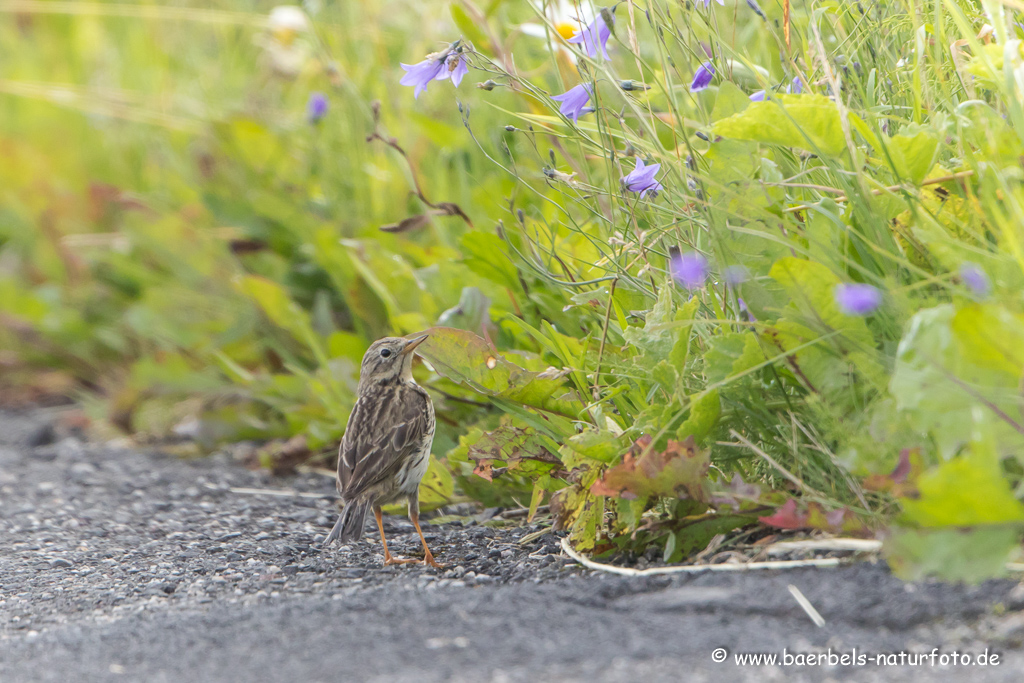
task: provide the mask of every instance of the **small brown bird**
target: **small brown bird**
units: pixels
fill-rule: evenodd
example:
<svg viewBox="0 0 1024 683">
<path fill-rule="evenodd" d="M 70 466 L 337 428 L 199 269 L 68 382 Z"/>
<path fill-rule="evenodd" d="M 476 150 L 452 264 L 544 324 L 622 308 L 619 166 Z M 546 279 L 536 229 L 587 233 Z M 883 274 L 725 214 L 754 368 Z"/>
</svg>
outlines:
<svg viewBox="0 0 1024 683">
<path fill-rule="evenodd" d="M 410 339 L 387 337 L 373 343 L 363 357 L 355 406 L 349 418 L 339 453 L 337 486 L 345 506 L 337 522 L 325 542 L 329 544 L 336 539 L 346 542 L 356 541 L 362 536 L 367 510 L 373 509 L 383 546 L 385 565 L 420 561 L 396 558 L 388 550 L 382 522 L 381 506 L 407 498 L 409 516 L 423 544 L 424 554 L 423 562 L 434 567 L 440 567 L 431 554 L 419 524 L 418 487 L 427 469 L 435 427 L 435 417 L 432 402 L 427 392 L 413 380 L 411 369 L 414 349 L 429 336 L 423 335 Z"/>
</svg>

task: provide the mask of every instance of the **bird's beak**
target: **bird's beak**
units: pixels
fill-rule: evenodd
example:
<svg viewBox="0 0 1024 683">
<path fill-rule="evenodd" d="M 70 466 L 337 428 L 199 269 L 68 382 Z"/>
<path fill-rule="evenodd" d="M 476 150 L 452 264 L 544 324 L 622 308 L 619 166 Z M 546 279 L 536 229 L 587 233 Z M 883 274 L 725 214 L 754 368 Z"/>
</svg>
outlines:
<svg viewBox="0 0 1024 683">
<path fill-rule="evenodd" d="M 412 339 L 408 340 L 406 345 L 401 352 L 402 355 L 406 355 L 411 353 L 414 349 L 427 339 L 429 336 L 427 333 Z"/>
</svg>

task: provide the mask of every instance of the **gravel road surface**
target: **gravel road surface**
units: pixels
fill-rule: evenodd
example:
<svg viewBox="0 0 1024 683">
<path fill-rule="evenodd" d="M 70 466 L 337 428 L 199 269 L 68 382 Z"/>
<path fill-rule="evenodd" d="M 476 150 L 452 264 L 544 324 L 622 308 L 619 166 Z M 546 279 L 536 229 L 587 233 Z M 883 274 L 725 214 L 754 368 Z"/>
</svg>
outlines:
<svg viewBox="0 0 1024 683">
<path fill-rule="evenodd" d="M 47 681 L 247 681 L 468 681 L 1008 681 L 1019 681 L 1024 670 L 1024 588 L 1009 580 L 973 587 L 897 582 L 883 566 L 864 563 L 840 568 L 629 578 L 587 572 L 563 556 L 551 534 L 525 544 L 519 541 L 538 527 L 426 526 L 427 538 L 446 570 L 436 571 L 416 565 L 382 568 L 376 531 L 351 546 L 324 548 L 319 544 L 335 519 L 333 482 L 315 473 L 279 478 L 241 468 L 228 453 L 190 462 L 152 450 L 88 443 L 51 426 L 55 414 L 38 411 L 26 414 L 0 413 L 0 683 Z M 741 666 L 733 657 L 746 653 L 797 654 L 829 652 L 839 655 L 932 651 L 998 655 L 998 663 L 980 666 L 781 665 Z M 419 542 L 405 518 L 392 517 L 385 524 L 396 554 L 416 555 Z M 797 586 L 826 621 L 817 627 L 792 597 L 790 586 Z"/>
</svg>

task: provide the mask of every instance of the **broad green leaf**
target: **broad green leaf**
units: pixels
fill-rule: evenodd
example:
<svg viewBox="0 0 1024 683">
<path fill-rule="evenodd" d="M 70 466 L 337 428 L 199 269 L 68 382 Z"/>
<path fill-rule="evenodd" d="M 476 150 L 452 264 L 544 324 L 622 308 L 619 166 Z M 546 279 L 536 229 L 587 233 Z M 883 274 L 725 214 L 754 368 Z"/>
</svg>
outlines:
<svg viewBox="0 0 1024 683">
<path fill-rule="evenodd" d="M 1024 506 L 1015 497 L 1001 469 L 998 456 L 991 448 L 979 443 L 972 443 L 970 453 L 942 463 L 921 475 L 917 482 L 917 496 L 902 499 L 905 520 L 924 527 L 965 526 L 1024 522 Z"/>
<path fill-rule="evenodd" d="M 588 428 L 578 434 L 572 436 L 566 441 L 566 445 L 574 451 L 588 458 L 607 463 L 611 462 L 623 451 L 623 444 L 621 439 L 608 431 Z"/>
<path fill-rule="evenodd" d="M 475 231 L 466 233 L 460 240 L 460 244 L 463 254 L 463 262 L 475 273 L 502 286 L 517 292 L 521 290 L 516 269 L 510 258 L 508 248 L 504 241 L 496 235 L 485 232 Z"/>
<path fill-rule="evenodd" d="M 693 400 L 688 418 L 679 428 L 676 436 L 681 440 L 691 436 L 699 443 L 703 442 L 710 434 L 716 425 L 721 414 L 721 403 L 718 390 L 713 390 L 702 394 Z"/>
<path fill-rule="evenodd" d="M 776 324 L 776 340 L 787 350 L 801 348 L 796 352 L 797 366 L 818 391 L 837 399 L 850 400 L 851 382 L 861 376 L 877 388 L 883 387 L 887 377 L 878 359 L 873 337 L 863 318 L 846 315 L 839 308 L 834 296 L 834 288 L 841 280 L 824 265 L 810 261 L 788 257 L 779 260 L 769 274 L 785 288 L 793 299 L 784 312 L 786 316 Z"/>
<path fill-rule="evenodd" d="M 464 7 L 457 1 L 451 3 L 450 8 L 450 13 L 455 24 L 459 29 L 464 37 L 470 41 L 478 50 L 490 51 L 490 43 L 483 32 L 476 24 Z"/>
<path fill-rule="evenodd" d="M 488 479 L 499 474 L 494 470 L 494 465 L 535 478 L 540 475 L 550 473 L 552 469 L 561 466 L 561 462 L 557 455 L 558 445 L 543 434 L 529 427 L 518 426 L 513 420 L 503 420 L 499 427 L 484 434 L 476 443 L 469 447 L 467 457 L 477 463 L 478 473 Z"/>
<path fill-rule="evenodd" d="M 696 297 L 692 297 L 689 301 L 681 306 L 676 312 L 675 319 L 676 323 L 684 323 L 678 329 L 676 339 L 670 352 L 669 359 L 679 375 L 685 372 L 688 358 L 693 322 L 700 302 Z"/>
<path fill-rule="evenodd" d="M 0 283 L 0 310 L 11 315 L 33 324 L 39 324 L 43 322 L 49 311 L 46 302 L 30 291 L 21 287 L 18 283 L 10 279 L 2 279 Z"/>
<path fill-rule="evenodd" d="M 711 347 L 704 353 L 705 369 L 705 375 L 709 384 L 714 384 L 738 375 L 766 360 L 764 353 L 754 333 L 748 331 L 740 333 L 732 333 L 715 337 L 711 341 Z"/>
<path fill-rule="evenodd" d="M 1012 552 L 1019 546 L 1020 529 L 1012 526 L 1001 526 L 970 529 L 905 529 L 892 532 L 885 542 L 883 552 L 894 574 L 905 581 L 916 581 L 926 577 L 934 577 L 947 581 L 962 581 L 976 583 L 986 579 L 1004 575 Z"/>
<path fill-rule="evenodd" d="M 453 381 L 466 384 L 484 394 L 574 417 L 582 407 L 562 378 L 565 373 L 561 371 L 536 372 L 527 370 L 512 362 L 492 348 L 484 339 L 467 331 L 442 327 L 428 329 L 429 337 L 417 351 L 426 358 L 438 373 Z"/>
<path fill-rule="evenodd" d="M 724 534 L 752 523 L 756 521 L 756 516 L 746 515 L 707 513 L 683 518 L 677 521 L 684 526 L 669 536 L 673 543 L 674 552 L 669 554 L 666 547 L 667 562 L 678 562 L 707 547 L 715 535 Z"/>
<path fill-rule="evenodd" d="M 443 327 L 449 327 L 466 330 L 476 333 L 480 332 L 483 325 L 489 323 L 489 309 L 491 301 L 478 287 L 464 287 L 457 305 L 444 311 L 437 319 L 437 325 Z"/>
<path fill-rule="evenodd" d="M 837 107 L 833 101 L 822 95 L 778 95 L 768 101 L 752 103 L 743 111 L 716 122 L 713 127 L 714 134 L 727 138 L 794 147 L 835 156 L 839 154 L 847 147 Z"/>
<path fill-rule="evenodd" d="M 920 311 L 911 319 L 897 349 L 895 366 L 888 386 L 899 410 L 906 414 L 914 428 L 932 434 L 943 458 L 950 458 L 972 439 L 978 414 L 989 417 L 1000 454 L 1018 456 L 1024 446 L 1024 437 L 1018 429 L 1023 421 L 1019 386 L 1022 372 L 1020 349 L 1024 342 L 1019 318 L 993 305 L 970 304 L 959 309 L 947 304 Z"/>
<path fill-rule="evenodd" d="M 733 115 L 746 109 L 751 103 L 748 95 L 738 87 L 729 81 L 724 81 L 718 89 L 713 109 L 711 115 L 711 120 L 716 121 Z"/>
<path fill-rule="evenodd" d="M 238 288 L 253 299 L 273 323 L 291 333 L 297 340 L 307 343 L 315 335 L 308 314 L 291 299 L 283 287 L 276 282 L 257 276 L 247 275 L 238 280 Z"/>
<path fill-rule="evenodd" d="M 674 324 L 674 308 L 672 286 L 663 286 L 660 291 L 658 300 L 647 313 L 643 327 L 629 326 L 623 332 L 624 339 L 638 351 L 636 362 L 649 370 L 664 359 L 668 358 L 680 334 L 680 330 L 685 328 L 688 335 L 689 325 L 681 327 Z"/>
<path fill-rule="evenodd" d="M 916 128 L 911 135 L 909 130 L 887 140 L 887 151 L 897 174 L 902 177 L 916 184 L 920 183 L 926 176 L 934 164 L 938 153 L 938 139 L 934 132 L 926 129 Z"/>
<path fill-rule="evenodd" d="M 1024 372 L 1024 317 L 1011 313 L 1001 306 L 993 304 L 970 304 L 959 309 L 953 317 L 952 324 L 958 354 L 972 363 L 987 369 L 1005 373 L 1011 378 L 1019 378 Z"/>
<path fill-rule="evenodd" d="M 786 289 L 792 298 L 794 306 L 803 314 L 805 321 L 819 319 L 828 329 L 840 331 L 849 340 L 865 346 L 874 346 L 873 338 L 863 318 L 847 315 L 841 311 L 834 295 L 835 286 L 840 283 L 840 279 L 824 265 L 810 261 L 789 257 L 778 260 L 769 274 Z"/>
</svg>

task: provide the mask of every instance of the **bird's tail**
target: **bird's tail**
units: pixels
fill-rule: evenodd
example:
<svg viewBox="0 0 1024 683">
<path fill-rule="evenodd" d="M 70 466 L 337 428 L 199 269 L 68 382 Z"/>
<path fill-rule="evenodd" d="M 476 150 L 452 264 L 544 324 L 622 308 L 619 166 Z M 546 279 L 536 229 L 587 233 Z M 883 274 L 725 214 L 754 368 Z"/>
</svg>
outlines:
<svg viewBox="0 0 1024 683">
<path fill-rule="evenodd" d="M 341 540 L 342 544 L 359 540 L 362 535 L 367 513 L 372 506 L 373 499 L 364 501 L 353 501 L 345 505 L 336 523 L 323 544 L 328 545 L 335 540 Z"/>
</svg>

